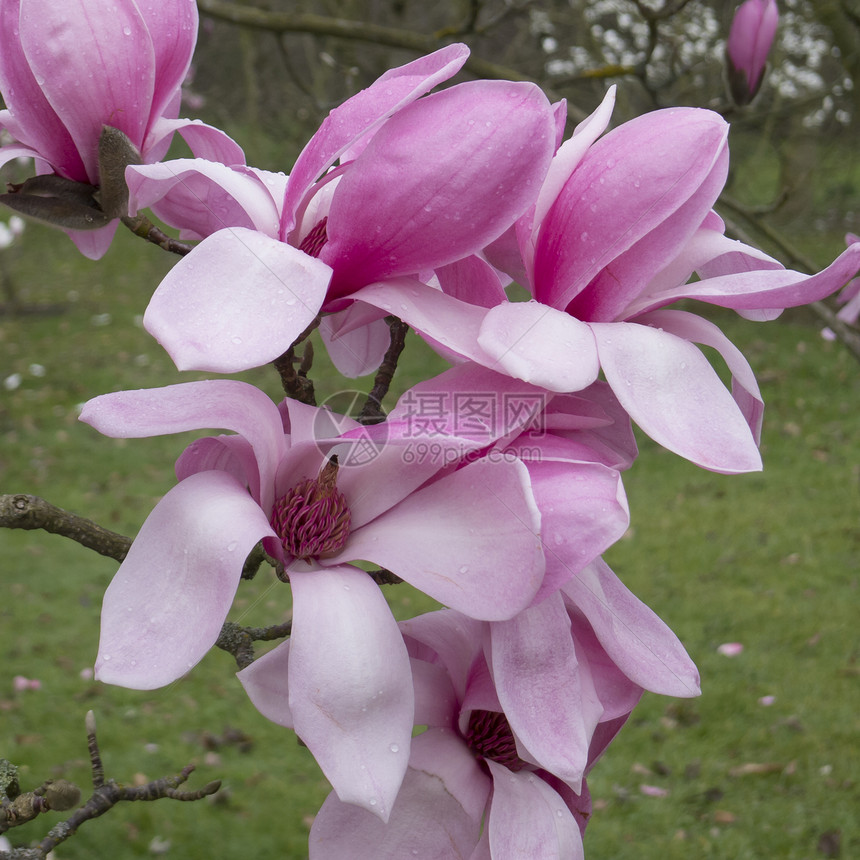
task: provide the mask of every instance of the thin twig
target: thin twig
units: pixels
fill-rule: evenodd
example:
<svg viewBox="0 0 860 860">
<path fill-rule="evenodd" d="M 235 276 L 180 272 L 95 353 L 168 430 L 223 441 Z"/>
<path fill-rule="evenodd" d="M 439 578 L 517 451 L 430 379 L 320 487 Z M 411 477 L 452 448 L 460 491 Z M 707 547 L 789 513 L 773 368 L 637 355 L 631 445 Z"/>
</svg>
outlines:
<svg viewBox="0 0 860 860">
<path fill-rule="evenodd" d="M 134 234 L 172 253 L 182 256 L 187 255 L 195 246 L 172 237 L 165 233 L 149 221 L 145 216 L 138 215 L 136 216 L 125 216 L 120 219 L 125 226 Z"/>
<path fill-rule="evenodd" d="M 388 391 L 397 367 L 398 359 L 404 348 L 406 335 L 409 329 L 408 325 L 394 316 L 386 318 L 390 331 L 390 345 L 374 378 L 374 383 L 365 403 L 360 412 L 357 419 L 361 424 L 370 425 L 380 423 L 385 420 L 385 414 L 382 409 L 382 401 Z"/>
<path fill-rule="evenodd" d="M 114 779 L 105 780 L 95 729 L 95 720 L 91 710 L 86 716 L 86 724 L 94 790 L 87 802 L 64 821 L 54 826 L 36 847 L 28 848 L 17 848 L 0 853 L 0 858 L 7 860 L 44 860 L 53 849 L 73 835 L 84 822 L 101 816 L 122 801 L 151 801 L 166 798 L 184 802 L 199 800 L 218 791 L 221 785 L 220 780 L 211 782 L 200 789 L 192 791 L 179 790 L 179 786 L 183 784 L 194 770 L 194 766 L 189 764 L 176 775 L 155 780 L 141 786 L 129 786 L 118 783 Z M 41 804 L 34 801 L 34 805 L 43 807 L 35 812 L 71 807 L 63 805 L 72 797 L 68 790 L 63 791 L 52 804 L 50 791 L 61 781 L 48 781 L 42 788 L 30 793 L 38 800 L 43 799 Z M 78 803 L 79 797 L 71 805 Z"/>
</svg>

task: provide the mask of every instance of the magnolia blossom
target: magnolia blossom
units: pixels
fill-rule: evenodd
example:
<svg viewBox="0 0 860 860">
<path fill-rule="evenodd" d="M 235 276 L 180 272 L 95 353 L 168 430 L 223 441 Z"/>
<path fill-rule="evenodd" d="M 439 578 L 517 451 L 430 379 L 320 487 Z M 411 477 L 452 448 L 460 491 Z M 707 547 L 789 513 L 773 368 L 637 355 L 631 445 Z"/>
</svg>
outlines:
<svg viewBox="0 0 860 860">
<path fill-rule="evenodd" d="M 549 165 L 557 136 L 554 111 L 535 85 L 500 81 L 467 82 L 425 97 L 426 92 L 455 73 L 468 56 L 465 46 L 455 44 L 382 76 L 378 81 L 333 111 L 301 153 L 287 182 L 276 234 L 239 226 L 214 232 L 173 268 L 153 295 L 143 322 L 181 368 L 231 372 L 267 363 L 281 354 L 320 312 L 342 311 L 352 293 L 369 283 L 402 279 L 418 284 L 417 276 L 469 256 L 499 237 L 528 209 Z M 384 334 L 383 313 L 367 308 L 347 325 L 338 324 L 338 336 L 377 320 L 377 331 Z M 165 178 L 138 171 L 145 181 L 133 181 L 137 198 L 151 200 L 160 193 L 148 184 Z M 225 183 L 223 166 L 211 169 L 199 163 L 194 167 L 202 182 Z M 235 198 L 228 219 L 245 225 L 244 202 Z M 302 259 L 317 259 L 328 267 L 324 276 L 318 268 L 302 271 Z M 356 355 L 352 370 L 373 366 L 368 355 Z M 386 339 L 372 338 L 377 364 Z"/>
<path fill-rule="evenodd" d="M 527 857 L 570 859 L 582 857 L 582 834 L 591 811 L 587 787 L 580 774 L 574 784 L 554 770 L 520 733 L 503 701 L 510 696 L 503 691 L 493 659 L 486 626 L 448 610 L 415 618 L 400 625 L 410 654 L 416 698 L 415 721 L 427 730 L 413 738 L 407 774 L 387 824 L 330 794 L 312 825 L 309 849 L 312 860 L 410 857 L 447 858 L 454 856 L 503 860 Z M 624 723 L 643 690 L 620 671 L 582 617 L 562 612 L 567 620 L 567 634 L 553 645 L 572 658 L 564 665 L 548 650 L 541 651 L 557 671 L 552 680 L 566 689 L 576 685 L 580 695 L 564 714 L 548 710 L 544 696 L 532 702 L 527 722 L 534 727 L 533 738 L 560 721 L 579 721 L 587 736 L 586 769 L 590 768 Z M 264 680 L 273 673 L 267 662 L 282 659 L 272 653 L 240 673 L 241 680 L 263 712 L 275 703 Z"/>
<path fill-rule="evenodd" d="M 93 186 L 102 185 L 99 167 L 99 141 L 105 125 L 124 133 L 143 161 L 156 161 L 165 155 L 174 131 L 179 131 L 198 155 L 233 162 L 245 161 L 241 149 L 220 131 L 198 122 L 177 119 L 181 97 L 181 85 L 190 63 L 196 39 L 198 16 L 194 0 L 169 0 L 157 4 L 125 0 L 80 0 L 58 3 L 51 0 L 1 0 L 0 5 L 0 86 L 7 108 L 0 113 L 0 123 L 17 142 L 0 148 L 0 164 L 18 157 L 34 157 L 38 174 L 53 173 L 60 177 Z M 89 232 L 68 231 L 84 254 L 96 258 L 104 253 L 116 229 L 117 220 Z M 117 166 L 121 183 L 124 163 Z M 104 222 L 97 220 L 93 209 L 93 227 Z"/>
<path fill-rule="evenodd" d="M 754 375 L 744 357 L 714 324 L 689 312 L 664 308 L 679 299 L 691 298 L 730 308 L 753 319 L 773 319 L 782 308 L 804 304 L 835 292 L 860 269 L 860 245 L 853 245 L 821 273 L 810 276 L 791 271 L 758 250 L 726 238 L 722 221 L 711 209 L 722 188 L 728 167 L 727 124 L 715 112 L 684 108 L 656 111 L 629 121 L 598 140 L 609 121 L 612 93 L 559 149 L 533 207 L 504 238 L 485 250 L 496 266 L 510 264 L 515 248 L 520 262 L 511 273 L 528 285 L 536 301 L 514 303 L 500 297 L 490 308 L 483 287 L 472 301 L 467 287 L 452 295 L 426 285 L 405 290 L 404 284 L 373 284 L 352 294 L 354 299 L 395 314 L 411 324 L 450 359 L 467 359 L 556 392 L 586 389 L 601 371 L 625 410 L 656 441 L 707 469 L 729 473 L 760 469 L 758 440 L 763 407 Z M 723 357 L 733 376 L 731 394 L 695 344 L 713 346 Z"/>
<path fill-rule="evenodd" d="M 727 68 L 730 91 L 735 102 L 740 105 L 748 104 L 759 90 L 770 50 L 772 46 L 778 25 L 779 15 L 776 0 L 745 0 L 735 12 L 726 45 Z"/>
<path fill-rule="evenodd" d="M 179 484 L 154 507 L 105 595 L 96 678 L 143 690 L 168 684 L 192 667 L 216 641 L 235 594 L 246 556 L 259 541 L 283 565 L 291 587 L 293 606 L 289 685 L 282 687 L 296 731 L 308 745 L 343 800 L 363 805 L 386 818 L 406 769 L 413 701 L 406 653 L 390 611 L 376 584 L 352 561 L 367 560 L 393 572 L 445 604 L 482 620 L 510 618 L 533 601 L 545 568 L 539 539 L 540 519 L 522 463 L 479 460 L 449 474 L 443 472 L 449 456 L 438 461 L 409 459 L 395 439 L 377 448 L 350 419 L 337 419 L 353 436 L 338 433 L 331 413 L 287 399 L 281 412 L 261 391 L 244 383 L 222 380 L 103 395 L 87 403 L 80 417 L 107 435 L 126 437 L 156 435 L 219 425 L 238 433 L 194 442 L 177 461 Z M 469 442 L 452 438 L 447 446 L 456 458 Z M 404 752 L 392 757 L 391 743 Z"/>
</svg>

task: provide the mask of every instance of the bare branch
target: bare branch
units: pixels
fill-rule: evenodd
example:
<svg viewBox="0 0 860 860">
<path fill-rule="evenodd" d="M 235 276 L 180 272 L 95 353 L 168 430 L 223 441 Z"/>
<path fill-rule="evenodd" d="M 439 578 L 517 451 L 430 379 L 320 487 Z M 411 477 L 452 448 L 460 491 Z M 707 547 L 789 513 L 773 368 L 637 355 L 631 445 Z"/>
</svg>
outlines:
<svg viewBox="0 0 860 860">
<path fill-rule="evenodd" d="M 95 720 L 91 710 L 85 719 L 93 778 L 94 792 L 85 804 L 64 821 L 54 826 L 35 848 L 19 848 L 0 853 L 2 860 L 44 860 L 54 848 L 72 836 L 84 822 L 101 816 L 122 801 L 152 801 L 165 798 L 181 801 L 194 801 L 215 793 L 220 789 L 220 780 L 211 782 L 199 790 L 187 791 L 179 789 L 193 771 L 194 765 L 185 766 L 178 775 L 161 778 L 140 786 L 128 786 L 111 779 L 105 781 L 95 729 Z M 6 798 L 0 808 L 0 823 L 8 820 L 17 803 L 29 821 L 43 811 L 69 809 L 80 801 L 80 793 L 77 787 L 64 780 L 49 780 L 40 788 L 19 797 L 11 804 Z M 11 826 L 24 820 L 16 820 Z"/>
<path fill-rule="evenodd" d="M 36 496 L 23 494 L 0 494 L 0 527 L 30 530 L 40 529 L 69 538 L 90 549 L 121 562 L 126 557 L 132 539 L 106 529 L 92 521 L 61 509 Z"/>
</svg>

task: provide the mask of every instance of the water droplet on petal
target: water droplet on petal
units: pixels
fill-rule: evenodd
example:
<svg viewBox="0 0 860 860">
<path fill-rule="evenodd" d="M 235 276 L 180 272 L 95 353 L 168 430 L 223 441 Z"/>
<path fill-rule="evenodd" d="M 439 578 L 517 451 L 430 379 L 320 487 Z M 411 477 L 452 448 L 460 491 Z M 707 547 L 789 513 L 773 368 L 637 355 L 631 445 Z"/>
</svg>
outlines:
<svg viewBox="0 0 860 860">
<path fill-rule="evenodd" d="M 236 541 L 232 541 L 226 548 L 228 552 L 234 552 L 238 545 Z"/>
<path fill-rule="evenodd" d="M 392 753 L 396 753 L 399 752 L 399 745 L 395 743 L 391 743 L 393 744 L 390 744 L 389 748 Z"/>
<path fill-rule="evenodd" d="M 231 339 L 232 343 L 238 345 L 242 344 L 242 339 L 239 335 L 234 335 Z"/>
<path fill-rule="evenodd" d="M 103 656 L 102 654 L 102 659 L 104 662 L 108 662 L 111 660 L 111 656 L 108 654 L 104 654 Z"/>
</svg>

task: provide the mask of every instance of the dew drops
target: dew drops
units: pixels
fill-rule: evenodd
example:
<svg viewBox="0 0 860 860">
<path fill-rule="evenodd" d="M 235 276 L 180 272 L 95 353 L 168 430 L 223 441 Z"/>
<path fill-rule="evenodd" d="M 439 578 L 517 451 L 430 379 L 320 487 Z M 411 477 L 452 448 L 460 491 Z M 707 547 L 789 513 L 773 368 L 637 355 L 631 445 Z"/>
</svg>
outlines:
<svg viewBox="0 0 860 860">
<path fill-rule="evenodd" d="M 687 363 L 685 362 L 681 362 L 680 364 L 680 368 L 681 370 L 685 370 L 687 367 Z"/>
<path fill-rule="evenodd" d="M 238 545 L 236 541 L 233 541 L 228 544 L 226 548 L 228 552 L 234 552 Z"/>
<path fill-rule="evenodd" d="M 370 798 L 369 801 L 368 800 L 370 806 L 374 806 L 378 803 L 377 802 L 376 798 Z"/>
<path fill-rule="evenodd" d="M 125 36 L 130 36 L 132 32 L 130 25 L 127 25 L 123 26 L 122 31 Z"/>
<path fill-rule="evenodd" d="M 557 809 L 556 811 L 556 815 L 558 818 L 562 818 L 563 816 L 563 812 L 561 809 Z"/>
<path fill-rule="evenodd" d="M 459 573 L 464 574 L 468 573 L 469 568 L 465 565 L 464 565 L 459 568 Z"/>
<path fill-rule="evenodd" d="M 242 344 L 242 339 L 239 335 L 234 335 L 231 339 L 232 343 L 238 345 Z"/>
<path fill-rule="evenodd" d="M 391 743 L 389 746 L 390 751 L 393 753 L 398 753 L 400 748 L 399 749 L 399 745 L 395 743 Z"/>
<path fill-rule="evenodd" d="M 343 590 L 348 592 L 349 590 L 350 592 L 350 586 L 348 585 L 343 585 Z"/>
</svg>

